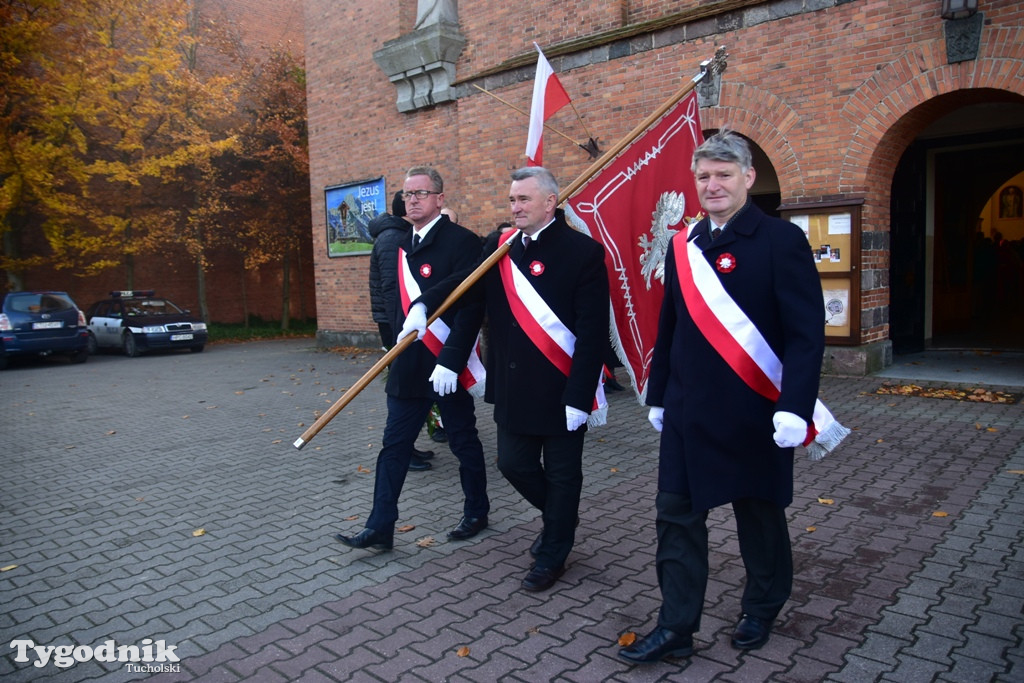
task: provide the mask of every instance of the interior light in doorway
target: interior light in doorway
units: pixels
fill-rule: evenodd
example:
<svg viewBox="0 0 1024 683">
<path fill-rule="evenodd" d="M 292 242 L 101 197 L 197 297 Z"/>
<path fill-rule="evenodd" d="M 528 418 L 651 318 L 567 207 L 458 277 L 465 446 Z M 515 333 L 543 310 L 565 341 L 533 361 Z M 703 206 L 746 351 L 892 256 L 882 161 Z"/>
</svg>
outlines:
<svg viewBox="0 0 1024 683">
<path fill-rule="evenodd" d="M 977 0 L 942 0 L 942 7 L 941 14 L 942 18 L 950 20 L 968 18 L 972 16 L 977 12 L 978 6 Z"/>
</svg>

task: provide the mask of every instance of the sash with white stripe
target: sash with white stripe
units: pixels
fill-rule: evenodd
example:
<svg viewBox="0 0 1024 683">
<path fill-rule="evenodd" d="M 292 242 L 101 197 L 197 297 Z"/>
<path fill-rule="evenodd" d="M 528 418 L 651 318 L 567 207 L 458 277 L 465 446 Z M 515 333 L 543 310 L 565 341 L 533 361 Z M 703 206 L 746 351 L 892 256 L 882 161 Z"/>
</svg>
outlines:
<svg viewBox="0 0 1024 683">
<path fill-rule="evenodd" d="M 530 340 L 553 365 L 567 378 L 570 373 L 576 339 L 575 335 L 562 323 L 518 267 L 514 267 L 508 252 L 497 263 L 505 293 L 513 315 Z M 602 381 L 603 372 L 598 377 L 594 402 L 586 424 L 591 427 L 606 425 L 608 408 Z M 521 231 L 515 230 L 505 241 L 510 241 L 519 237 Z"/>
<path fill-rule="evenodd" d="M 781 393 L 782 364 L 754 324 L 729 295 L 688 231 L 682 231 L 673 238 L 673 247 L 681 290 L 690 315 L 707 340 L 726 362 L 752 390 L 772 401 L 777 401 Z M 810 425 L 804 444 L 811 460 L 819 460 L 833 450 L 851 431 L 836 421 L 828 409 L 820 400 L 816 400 Z"/>
<path fill-rule="evenodd" d="M 480 356 L 480 335 L 478 335 L 465 367 L 459 375 L 459 383 L 473 396 L 479 398 L 484 396 L 486 372 Z M 406 252 L 399 247 L 398 254 L 400 276 L 398 280 L 403 314 L 408 315 L 411 302 L 421 295 L 421 290 L 409 266 Z M 421 340 L 436 358 L 439 355 L 450 333 L 450 327 L 439 317 L 430 324 Z"/>
</svg>

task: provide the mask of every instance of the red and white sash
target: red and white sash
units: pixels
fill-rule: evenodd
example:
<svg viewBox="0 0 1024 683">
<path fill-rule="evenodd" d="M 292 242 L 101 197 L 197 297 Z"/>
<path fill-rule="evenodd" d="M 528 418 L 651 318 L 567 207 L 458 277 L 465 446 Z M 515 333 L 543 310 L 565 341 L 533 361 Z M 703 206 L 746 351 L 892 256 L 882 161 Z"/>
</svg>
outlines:
<svg viewBox="0 0 1024 683">
<path fill-rule="evenodd" d="M 782 363 L 750 319 L 727 293 L 717 275 L 687 230 L 679 232 L 673 239 L 673 247 L 681 289 L 688 311 L 703 335 L 726 362 L 752 390 L 772 401 L 777 401 L 781 393 Z M 810 425 L 804 444 L 811 460 L 819 460 L 830 453 L 851 431 L 836 421 L 828 409 L 820 400 L 816 400 Z"/>
<path fill-rule="evenodd" d="M 554 366 L 567 378 L 570 373 L 576 339 L 575 335 L 562 323 L 518 267 L 514 266 L 507 252 L 499 261 L 497 265 L 512 314 L 531 341 Z M 603 386 L 603 369 L 596 381 L 595 399 L 586 424 L 591 427 L 606 425 L 608 408 Z M 505 242 L 519 238 L 521 232 L 515 229 Z"/>
<path fill-rule="evenodd" d="M 486 372 L 480 356 L 480 335 L 478 335 L 465 367 L 459 375 L 459 382 L 471 395 L 478 398 L 483 397 L 485 388 Z M 399 274 L 398 282 L 403 313 L 407 316 L 411 302 L 421 295 L 421 290 L 409 266 L 405 249 L 398 248 Z M 450 333 L 450 327 L 439 317 L 428 326 L 422 341 L 435 357 L 439 355 Z"/>
</svg>

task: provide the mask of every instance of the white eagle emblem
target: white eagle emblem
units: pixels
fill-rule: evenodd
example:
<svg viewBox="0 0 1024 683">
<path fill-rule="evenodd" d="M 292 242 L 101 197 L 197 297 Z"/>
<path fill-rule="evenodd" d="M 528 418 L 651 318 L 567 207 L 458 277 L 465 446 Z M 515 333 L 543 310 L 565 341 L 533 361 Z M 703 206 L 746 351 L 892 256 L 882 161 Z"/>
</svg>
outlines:
<svg viewBox="0 0 1024 683">
<path fill-rule="evenodd" d="M 664 283 L 664 264 L 668 248 L 672 238 L 680 230 L 668 228 L 672 225 L 678 225 L 685 215 L 685 195 L 670 190 L 661 195 L 652 214 L 651 239 L 645 234 L 640 236 L 638 244 L 642 250 L 639 257 L 640 267 L 649 291 L 653 277 Z"/>
</svg>

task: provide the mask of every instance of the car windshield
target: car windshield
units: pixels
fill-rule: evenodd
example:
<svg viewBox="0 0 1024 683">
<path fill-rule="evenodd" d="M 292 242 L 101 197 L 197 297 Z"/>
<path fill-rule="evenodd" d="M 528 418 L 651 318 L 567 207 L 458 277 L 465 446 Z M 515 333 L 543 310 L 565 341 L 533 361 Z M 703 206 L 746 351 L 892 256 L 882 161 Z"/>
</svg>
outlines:
<svg viewBox="0 0 1024 683">
<path fill-rule="evenodd" d="M 125 304 L 129 315 L 142 316 L 179 315 L 184 312 L 170 301 L 161 299 L 146 299 L 144 300 L 134 300 L 126 301 Z"/>
<path fill-rule="evenodd" d="M 15 312 L 36 314 L 49 313 L 55 313 L 69 310 L 74 308 L 74 304 L 67 298 L 53 293 L 16 293 L 10 295 L 8 302 L 9 309 Z"/>
</svg>

